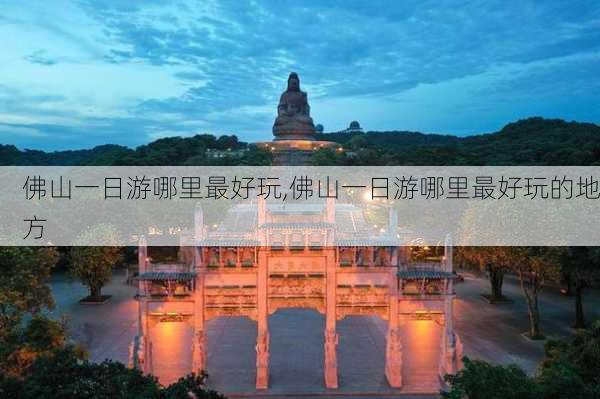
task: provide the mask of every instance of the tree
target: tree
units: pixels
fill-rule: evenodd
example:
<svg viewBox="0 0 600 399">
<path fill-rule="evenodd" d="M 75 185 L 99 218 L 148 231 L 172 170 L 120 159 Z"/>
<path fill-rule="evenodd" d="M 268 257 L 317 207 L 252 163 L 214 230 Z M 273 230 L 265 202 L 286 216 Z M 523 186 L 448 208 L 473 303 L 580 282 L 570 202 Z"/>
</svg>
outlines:
<svg viewBox="0 0 600 399">
<path fill-rule="evenodd" d="M 0 341 L 17 326 L 21 323 L 24 315 L 29 314 L 37 314 L 46 308 L 52 308 L 54 304 L 50 288 L 47 284 L 52 269 L 58 261 L 59 256 L 55 248 L 51 247 L 34 248 L 28 247 L 0 247 Z"/>
<path fill-rule="evenodd" d="M 446 375 L 444 379 L 450 386 L 450 390 L 442 393 L 442 397 L 448 399 L 497 399 L 503 398 L 527 399 L 531 398 L 548 399 L 600 399 L 600 319 L 587 330 L 579 330 L 574 337 L 548 341 L 545 346 L 545 356 L 535 376 L 530 377 L 516 365 L 496 366 L 483 361 L 473 361 L 464 357 L 464 369 L 453 375 Z"/>
<path fill-rule="evenodd" d="M 203 374 L 197 375 L 193 373 L 179 379 L 176 383 L 175 383 L 163 389 L 162 394 L 163 398 L 167 399 L 190 398 L 190 393 L 193 394 L 196 399 L 225 399 L 224 396 L 215 391 L 206 389 L 205 385 L 207 374 Z"/>
<path fill-rule="evenodd" d="M 528 334 L 531 339 L 542 339 L 543 335 L 541 329 L 540 320 L 539 295 L 546 281 L 558 275 L 558 254 L 555 248 L 533 247 L 506 247 L 507 260 L 519 277 L 520 284 L 527 303 L 529 316 L 530 326 Z"/>
<path fill-rule="evenodd" d="M 343 165 L 346 157 L 344 152 L 336 150 L 329 148 L 322 148 L 315 151 L 312 155 L 311 160 L 311 164 L 315 166 L 324 166 Z"/>
<path fill-rule="evenodd" d="M 69 268 L 72 275 L 81 280 L 83 284 L 90 288 L 90 294 L 89 299 L 93 301 L 102 301 L 102 295 L 101 291 L 103 286 L 110 281 L 113 267 L 121 260 L 122 254 L 122 248 L 114 246 L 95 247 L 85 246 L 74 246 L 71 250 L 69 256 Z M 116 232 L 111 226 L 103 225 L 99 225 L 84 234 L 81 238 L 81 242 L 87 243 L 98 237 L 102 236 L 103 242 L 109 242 L 117 243 Z"/>
<path fill-rule="evenodd" d="M 444 379 L 450 386 L 450 391 L 441 393 L 443 398 L 450 399 L 538 399 L 540 390 L 538 384 L 516 365 L 502 366 L 493 365 L 482 361 L 472 360 L 466 357 L 463 360 L 464 364 L 464 368 L 454 375 L 446 375 Z"/>
<path fill-rule="evenodd" d="M 545 346 L 545 357 L 540 366 L 540 372 L 542 374 L 552 368 L 561 367 L 566 367 L 574 371 L 586 385 L 595 386 L 596 392 L 600 396 L 600 320 L 596 320 L 587 330 L 578 330 L 574 337 L 548 341 Z"/>
<path fill-rule="evenodd" d="M 575 328 L 585 328 L 586 324 L 584 315 L 583 302 L 583 293 L 584 289 L 591 286 L 595 280 L 600 278 L 600 248 L 578 247 L 564 247 L 560 249 L 560 262 L 561 272 L 573 286 L 574 290 L 575 304 Z"/>
<path fill-rule="evenodd" d="M 29 374 L 21 380 L 21 388 L 16 397 L 24 399 L 35 398 L 153 398 L 159 398 L 160 387 L 155 377 L 148 375 L 144 375 L 138 370 L 126 368 L 122 363 L 107 361 L 98 364 L 89 362 L 83 359 L 70 347 L 64 347 L 37 359 L 32 366 Z"/>
<path fill-rule="evenodd" d="M 0 343 L 0 373 L 8 377 L 19 378 L 28 374 L 32 364 L 40 357 L 52 353 L 56 350 L 67 346 L 67 336 L 65 324 L 60 321 L 53 320 L 41 315 L 36 315 L 26 324 L 15 327 Z M 81 348 L 73 346 L 73 350 L 82 358 L 86 355 Z"/>
<path fill-rule="evenodd" d="M 190 374 L 166 388 L 161 386 L 156 377 L 148 374 L 143 374 L 140 370 L 127 368 L 124 364 L 108 360 L 101 363 L 93 363 L 81 358 L 78 352 L 71 346 L 65 346 L 37 358 L 30 368 L 28 374 L 19 379 L 0 375 L 0 396 L 21 399 L 54 398 L 107 399 L 188 399 L 192 398 L 203 399 L 225 399 L 222 395 L 205 387 L 205 375 Z"/>
<path fill-rule="evenodd" d="M 489 299 L 491 303 L 498 302 L 506 300 L 503 294 L 502 289 L 505 273 L 510 270 L 507 262 L 506 247 L 458 247 L 457 256 L 462 261 L 472 265 L 486 272 L 490 283 L 490 294 Z"/>
<path fill-rule="evenodd" d="M 71 250 L 70 257 L 70 272 L 76 277 L 81 280 L 83 284 L 90 288 L 90 299 L 94 301 L 102 301 L 102 296 L 101 290 L 103 286 L 110 281 L 112 274 L 112 269 L 121 258 L 121 253 L 122 249 L 118 247 L 75 247 Z"/>
</svg>

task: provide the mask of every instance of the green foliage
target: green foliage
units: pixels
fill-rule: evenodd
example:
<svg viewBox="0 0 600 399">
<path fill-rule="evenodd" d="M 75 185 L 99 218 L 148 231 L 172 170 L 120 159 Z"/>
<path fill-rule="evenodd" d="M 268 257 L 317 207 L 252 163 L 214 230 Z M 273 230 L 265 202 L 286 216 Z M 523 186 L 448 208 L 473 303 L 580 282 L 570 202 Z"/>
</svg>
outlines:
<svg viewBox="0 0 600 399">
<path fill-rule="evenodd" d="M 36 360 L 32 366 L 30 372 L 22 381 L 21 389 L 15 397 L 24 399 L 35 398 L 159 398 L 160 386 L 155 377 L 142 375 L 138 370 L 130 369 L 120 363 L 108 361 L 97 364 L 82 360 L 71 347 L 65 347 Z"/>
<path fill-rule="evenodd" d="M 546 343 L 545 348 L 545 358 L 540 367 L 540 373 L 542 376 L 556 374 L 554 369 L 559 368 L 571 370 L 584 384 L 594 386 L 599 398 L 600 396 L 600 320 L 598 320 L 587 330 L 579 330 L 573 339 L 552 340 Z"/>
<path fill-rule="evenodd" d="M 19 325 L 24 315 L 29 314 L 37 314 L 45 308 L 52 308 L 54 304 L 50 288 L 47 284 L 51 270 L 57 262 L 59 256 L 55 248 L 51 247 L 36 248 L 28 247 L 0 247 L 0 340 Z"/>
<path fill-rule="evenodd" d="M 189 392 L 193 393 L 197 399 L 225 399 L 224 396 L 215 391 L 206 389 L 205 384 L 207 374 L 196 375 L 192 373 L 180 379 L 175 383 L 163 389 L 161 398 L 169 399 L 190 398 Z"/>
<path fill-rule="evenodd" d="M 600 127 L 595 124 L 571 122 L 534 117 L 508 124 L 498 132 L 464 137 L 401 131 L 356 133 L 335 133 L 318 135 L 319 140 L 336 141 L 357 154 L 354 158 L 348 158 L 346 163 L 353 165 L 600 165 Z"/>
<path fill-rule="evenodd" d="M 472 360 L 464 357 L 464 368 L 455 375 L 448 375 L 444 378 L 451 388 L 448 392 L 442 392 L 442 398 L 450 399 L 539 399 L 539 386 L 532 379 L 527 376 L 525 372 L 515 365 L 503 366 L 496 366 L 482 361 Z"/>
<path fill-rule="evenodd" d="M 595 398 L 590 393 L 589 387 L 585 384 L 581 377 L 571 363 L 561 360 L 555 362 L 550 366 L 544 368 L 539 374 L 538 381 L 543 388 L 547 398 L 581 399 L 588 398 Z"/>
<path fill-rule="evenodd" d="M 73 247 L 70 253 L 70 271 L 72 275 L 81 280 L 83 284 L 89 287 L 90 291 L 90 296 L 94 299 L 101 299 L 101 290 L 104 285 L 110 281 L 112 274 L 112 270 L 121 258 L 122 248 L 118 247 Z"/>
<path fill-rule="evenodd" d="M 489 298 L 493 301 L 498 301 L 504 299 L 502 289 L 504 274 L 510 270 L 509 258 L 506 255 L 506 247 L 458 247 L 455 260 L 464 266 L 470 267 L 487 273 L 490 284 L 491 293 Z"/>
<path fill-rule="evenodd" d="M 533 377 L 529 377 L 521 369 L 514 365 L 508 366 L 497 366 L 481 361 L 473 361 L 464 357 L 464 369 L 453 375 L 446 375 L 445 380 L 450 384 L 450 390 L 441 396 L 448 399 L 508 399 L 512 398 L 525 399 L 529 398 L 544 399 L 600 399 L 600 319 L 588 330 L 579 330 L 575 337 L 548 341 L 545 346 L 545 357 L 540 366 L 537 374 Z"/>
<path fill-rule="evenodd" d="M 38 357 L 29 369 L 27 375 L 21 378 L 0 374 L 0 397 L 8 397 L 19 399 L 55 398 L 106 399 L 189 399 L 192 392 L 198 399 L 220 399 L 225 397 L 204 387 L 206 375 L 197 376 L 192 374 L 165 388 L 161 386 L 154 376 L 142 374 L 139 370 L 128 368 L 121 363 L 107 360 L 101 363 L 92 363 L 82 358 L 76 348 L 69 346 L 65 346 Z"/>
<path fill-rule="evenodd" d="M 318 165 L 324 165 L 331 161 L 330 165 L 500 165 L 600 165 L 600 127 L 593 124 L 544 119 L 535 117 L 508 124 L 498 132 L 465 137 L 402 131 L 317 134 L 317 139 L 340 143 L 347 151 L 339 155 L 326 154 L 318 155 L 314 162 Z M 163 165 L 270 165 L 272 155 L 250 144 L 239 141 L 236 136 L 216 136 L 204 134 L 191 137 L 173 137 L 161 139 L 135 149 L 114 145 L 102 145 L 89 150 L 61 151 L 49 153 L 30 150 L 21 151 L 10 145 L 0 145 L 0 165 Z M 223 151 L 246 150 L 242 155 L 213 159 L 207 156 L 208 149 Z M 353 155 L 347 156 L 349 150 Z"/>
<path fill-rule="evenodd" d="M 311 164 L 315 166 L 324 166 L 345 165 L 345 156 L 343 152 L 328 148 L 323 148 L 316 151 L 312 154 L 311 160 Z"/>
<path fill-rule="evenodd" d="M 172 137 L 159 139 L 149 144 L 140 146 L 134 150 L 126 147 L 115 145 L 101 145 L 89 150 L 77 150 L 59 151 L 48 153 L 42 151 L 28 150 L 21 151 L 11 145 L 0 145 L 0 165 L 24 166 L 29 165 L 60 165 L 69 166 L 73 165 L 114 166 L 141 165 L 145 166 L 200 165 L 220 164 L 225 161 L 234 164 L 245 161 L 246 155 L 251 159 L 257 156 L 260 161 L 264 162 L 260 155 L 246 143 L 240 142 L 235 135 L 217 137 L 207 134 L 190 137 Z M 232 158 L 227 161 L 219 160 L 210 160 L 205 156 L 208 149 L 225 151 L 230 150 L 248 150 L 242 158 L 236 157 Z"/>
<path fill-rule="evenodd" d="M 71 248 L 69 255 L 69 272 L 90 289 L 90 297 L 95 300 L 101 299 L 101 290 L 104 285 L 110 281 L 113 267 L 122 259 L 123 247 L 111 246 L 100 247 L 80 246 L 75 246 Z M 105 225 L 98 225 L 83 234 L 79 241 L 73 244 L 92 242 L 97 239 L 102 239 L 102 242 L 118 244 L 117 233 L 111 226 Z"/>
<path fill-rule="evenodd" d="M 56 350 L 66 346 L 67 338 L 66 328 L 64 323 L 50 319 L 44 316 L 36 315 L 24 326 L 21 325 L 14 328 L 0 340 L 0 374 L 13 378 L 18 378 L 28 374 L 32 364 L 38 358 L 49 354 Z M 76 347 L 72 347 L 82 359 L 85 355 L 84 352 Z"/>
<path fill-rule="evenodd" d="M 584 328 L 586 324 L 583 312 L 583 289 L 593 286 L 596 281 L 600 280 L 600 248 L 596 247 L 583 247 L 577 246 L 575 247 L 563 247 L 558 250 L 558 254 L 562 277 L 566 280 L 568 285 L 574 285 L 575 303 L 575 328 Z"/>
<path fill-rule="evenodd" d="M 510 271 L 519 276 L 522 290 L 528 306 L 530 325 L 529 336 L 534 339 L 543 337 L 540 325 L 539 294 L 547 281 L 556 281 L 560 273 L 559 261 L 561 252 L 559 248 L 549 247 L 506 247 L 467 247 L 459 248 L 456 260 L 469 264 L 476 265 L 489 272 L 492 285 L 492 292 L 494 296 L 494 284 L 499 284 L 493 280 L 501 278 L 494 274 Z M 496 292 L 497 296 L 502 292 Z"/>
</svg>

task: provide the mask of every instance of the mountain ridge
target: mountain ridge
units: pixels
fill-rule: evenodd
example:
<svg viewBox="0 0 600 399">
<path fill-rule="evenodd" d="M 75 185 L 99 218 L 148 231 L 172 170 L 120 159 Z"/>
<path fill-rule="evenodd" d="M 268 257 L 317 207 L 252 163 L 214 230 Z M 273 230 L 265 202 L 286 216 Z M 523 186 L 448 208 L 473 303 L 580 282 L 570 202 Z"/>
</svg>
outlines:
<svg viewBox="0 0 600 399">
<path fill-rule="evenodd" d="M 500 131 L 460 137 L 448 134 L 432 134 L 409 131 L 370 131 L 362 133 L 319 133 L 317 139 L 337 142 L 347 150 L 342 155 L 320 150 L 315 156 L 315 164 L 374 165 L 557 165 L 600 165 L 600 126 L 590 123 L 532 117 L 508 123 Z M 66 166 L 83 165 L 234 165 L 268 165 L 271 157 L 251 143 L 242 142 L 234 135 L 215 136 L 208 134 L 200 134 L 192 137 L 171 137 L 159 139 L 134 149 L 120 145 L 106 144 L 89 149 L 46 152 L 39 150 L 20 150 L 12 145 L 0 145 L 0 165 L 62 165 Z M 216 151 L 224 154 L 221 159 L 210 159 L 209 151 Z"/>
</svg>

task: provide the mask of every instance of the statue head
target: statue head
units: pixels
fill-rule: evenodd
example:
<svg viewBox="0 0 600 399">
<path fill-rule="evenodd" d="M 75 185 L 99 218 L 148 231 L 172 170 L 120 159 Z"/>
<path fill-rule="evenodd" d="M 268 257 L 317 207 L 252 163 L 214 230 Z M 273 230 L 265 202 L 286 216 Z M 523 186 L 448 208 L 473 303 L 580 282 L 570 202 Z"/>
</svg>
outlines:
<svg viewBox="0 0 600 399">
<path fill-rule="evenodd" d="M 300 84 L 298 75 L 294 72 L 291 72 L 288 78 L 288 84 L 287 91 L 300 91 Z"/>
</svg>

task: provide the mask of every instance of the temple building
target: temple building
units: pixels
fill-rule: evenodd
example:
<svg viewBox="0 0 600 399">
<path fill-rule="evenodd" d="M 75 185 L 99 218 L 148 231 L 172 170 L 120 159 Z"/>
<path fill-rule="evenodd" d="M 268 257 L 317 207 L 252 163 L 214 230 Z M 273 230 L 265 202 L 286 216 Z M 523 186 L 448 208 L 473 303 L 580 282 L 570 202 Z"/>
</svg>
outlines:
<svg viewBox="0 0 600 399">
<path fill-rule="evenodd" d="M 284 204 L 261 199 L 238 204 L 230 208 L 219 227 L 211 230 L 205 226 L 203 210 L 197 206 L 194 217 L 195 231 L 181 237 L 178 262 L 167 264 L 151 263 L 146 240 L 142 237 L 139 243 L 139 310 L 138 333 L 131 347 L 129 364 L 149 373 L 154 371 L 152 329 L 163 321 L 187 323 L 193 332 L 190 344 L 192 355 L 191 372 L 207 371 L 207 348 L 206 323 L 213 318 L 243 316 L 257 322 L 256 351 L 256 390 L 269 388 L 270 331 L 268 317 L 280 309 L 291 308 L 313 309 L 324 315 L 323 386 L 332 389 L 340 387 L 337 351 L 339 337 L 337 327 L 339 321 L 352 315 L 375 315 L 387 321 L 384 373 L 390 388 L 403 388 L 403 374 L 412 366 L 403 360 L 406 349 L 416 342 L 403 341 L 405 325 L 412 320 L 428 320 L 443 327 L 435 372 L 441 378 L 447 373 L 454 373 L 461 367 L 462 345 L 453 328 L 454 279 L 451 238 L 446 238 L 443 254 L 436 262 L 418 263 L 410 259 L 408 246 L 397 237 L 398 218 L 395 208 L 389 207 L 387 229 L 375 230 L 367 221 L 363 207 L 329 198 L 319 201 Z M 297 75 L 291 74 L 287 85 L 291 95 L 282 95 L 274 128 L 275 143 L 283 143 L 287 151 L 293 151 L 292 141 L 310 142 L 314 131 L 305 94 L 299 91 Z"/>
</svg>

